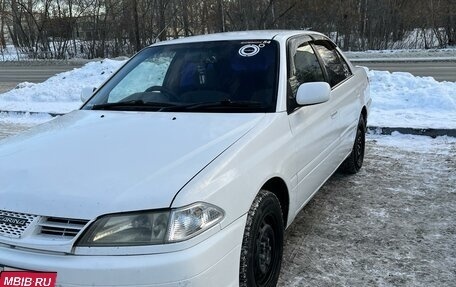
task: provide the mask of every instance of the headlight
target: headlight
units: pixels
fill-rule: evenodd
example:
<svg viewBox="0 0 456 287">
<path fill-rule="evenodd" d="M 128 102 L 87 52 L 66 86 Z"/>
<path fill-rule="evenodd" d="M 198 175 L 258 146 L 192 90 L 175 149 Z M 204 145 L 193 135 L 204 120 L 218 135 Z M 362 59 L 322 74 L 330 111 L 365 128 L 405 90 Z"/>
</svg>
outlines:
<svg viewBox="0 0 456 287">
<path fill-rule="evenodd" d="M 161 212 L 147 212 L 112 215 L 104 216 L 93 223 L 85 233 L 79 243 L 79 246 L 124 246 L 137 245 L 160 244 L 164 243 L 166 236 L 169 219 L 169 211 L 163 211 Z"/>
<path fill-rule="evenodd" d="M 152 245 L 175 242 L 185 240 L 195 236 L 215 225 L 222 220 L 224 213 L 220 208 L 206 203 L 196 203 L 189 206 L 177 209 L 163 211 L 149 211 L 108 215 L 100 218 L 93 223 L 84 233 L 77 246 L 103 247 Z"/>
</svg>

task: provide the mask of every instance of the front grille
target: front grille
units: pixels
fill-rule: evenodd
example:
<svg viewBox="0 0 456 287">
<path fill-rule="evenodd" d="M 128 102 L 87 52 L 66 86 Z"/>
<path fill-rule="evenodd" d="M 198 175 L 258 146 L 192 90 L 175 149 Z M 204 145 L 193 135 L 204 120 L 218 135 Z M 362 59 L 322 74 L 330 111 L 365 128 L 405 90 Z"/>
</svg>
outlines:
<svg viewBox="0 0 456 287">
<path fill-rule="evenodd" d="M 33 221 L 39 217 L 35 215 L 4 211 L 0 210 L 0 215 L 4 220 L 0 220 L 0 236 L 2 236 L 16 239 L 21 237 Z M 6 222 L 5 218 L 14 219 L 25 220 L 25 224 L 14 224 Z"/>
<path fill-rule="evenodd" d="M 59 218 L 51 217 L 47 217 L 39 224 L 40 228 L 40 234 L 43 235 L 53 236 L 68 239 L 74 238 L 85 226 L 88 222 L 88 220 L 73 219 Z"/>
</svg>

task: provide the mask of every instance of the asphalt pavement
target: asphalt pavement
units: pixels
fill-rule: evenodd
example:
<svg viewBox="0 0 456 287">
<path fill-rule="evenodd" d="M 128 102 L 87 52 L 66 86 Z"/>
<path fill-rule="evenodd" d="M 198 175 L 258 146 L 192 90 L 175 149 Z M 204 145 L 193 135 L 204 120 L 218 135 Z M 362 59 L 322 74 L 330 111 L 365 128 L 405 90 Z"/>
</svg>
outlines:
<svg viewBox="0 0 456 287">
<path fill-rule="evenodd" d="M 30 61 L 28 62 L 0 62 L 0 83 L 5 84 L 10 83 L 15 85 L 21 82 L 26 82 L 39 83 L 44 81 L 56 74 L 78 68 L 84 65 L 88 61 L 66 62 L 53 61 L 51 62 Z"/>
<path fill-rule="evenodd" d="M 439 81 L 456 81 L 456 60 L 450 61 L 425 61 L 419 62 L 397 61 L 392 62 L 384 61 L 377 61 L 373 62 L 365 61 L 359 62 L 352 60 L 353 64 L 368 67 L 369 69 L 380 70 L 384 70 L 392 72 L 408 72 L 416 76 L 429 76 L 434 78 Z"/>
</svg>

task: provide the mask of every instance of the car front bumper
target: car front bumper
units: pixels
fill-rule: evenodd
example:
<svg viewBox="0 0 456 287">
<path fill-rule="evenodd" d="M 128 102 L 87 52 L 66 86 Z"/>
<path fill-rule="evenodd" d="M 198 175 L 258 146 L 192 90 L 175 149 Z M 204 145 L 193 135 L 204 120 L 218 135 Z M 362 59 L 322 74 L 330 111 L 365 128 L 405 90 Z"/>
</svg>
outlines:
<svg viewBox="0 0 456 287">
<path fill-rule="evenodd" d="M 57 272 L 57 286 L 61 287 L 92 286 L 175 286 L 238 286 L 240 252 L 246 217 L 243 216 L 219 232 L 193 247 L 180 251 L 151 255 L 95 256 L 66 255 L 43 253 L 7 247 L 0 247 L 0 265 L 7 266 L 23 270 Z"/>
</svg>

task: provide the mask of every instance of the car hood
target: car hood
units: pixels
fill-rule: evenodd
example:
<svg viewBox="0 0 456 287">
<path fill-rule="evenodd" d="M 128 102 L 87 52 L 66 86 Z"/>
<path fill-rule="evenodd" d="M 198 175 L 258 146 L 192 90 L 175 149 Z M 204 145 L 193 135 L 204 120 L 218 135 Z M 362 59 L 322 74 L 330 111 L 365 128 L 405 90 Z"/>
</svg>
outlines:
<svg viewBox="0 0 456 287">
<path fill-rule="evenodd" d="M 23 134 L 0 141 L 0 210 L 5 210 L 37 215 L 89 219 L 108 213 L 169 207 L 175 195 L 181 188 L 214 159 L 245 134 L 265 115 L 263 114 L 164 113 L 101 111 L 76 111 L 35 128 Z"/>
</svg>

